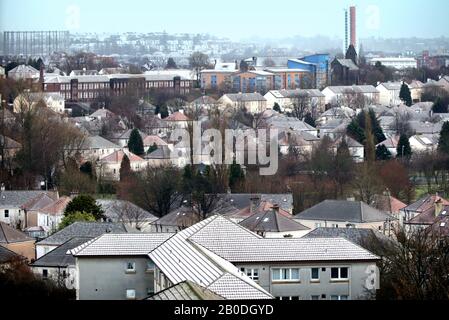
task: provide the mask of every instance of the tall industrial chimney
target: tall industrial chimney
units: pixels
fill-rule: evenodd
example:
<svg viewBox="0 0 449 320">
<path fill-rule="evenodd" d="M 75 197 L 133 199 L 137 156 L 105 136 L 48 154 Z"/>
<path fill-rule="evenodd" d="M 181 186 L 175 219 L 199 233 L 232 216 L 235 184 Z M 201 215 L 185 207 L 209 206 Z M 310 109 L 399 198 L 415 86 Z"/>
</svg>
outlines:
<svg viewBox="0 0 449 320">
<path fill-rule="evenodd" d="M 350 44 L 354 46 L 354 48 L 357 48 L 357 37 L 356 30 L 357 32 L 356 21 L 357 23 L 356 14 L 356 8 L 355 6 L 351 6 L 350 9 Z"/>
</svg>

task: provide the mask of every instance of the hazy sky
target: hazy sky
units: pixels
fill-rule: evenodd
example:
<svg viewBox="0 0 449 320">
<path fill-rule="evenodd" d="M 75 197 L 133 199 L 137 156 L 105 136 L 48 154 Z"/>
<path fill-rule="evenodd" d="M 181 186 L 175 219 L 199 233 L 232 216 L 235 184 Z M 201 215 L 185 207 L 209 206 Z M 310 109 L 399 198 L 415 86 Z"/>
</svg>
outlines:
<svg viewBox="0 0 449 320">
<path fill-rule="evenodd" d="M 166 31 L 170 33 L 209 33 L 215 35 L 229 37 L 236 40 L 252 36 L 280 38 L 296 35 L 308 36 L 321 35 L 343 37 L 343 8 L 348 5 L 356 5 L 358 10 L 358 37 L 432 37 L 449 36 L 449 0 L 355 0 L 351 1 L 341 0 L 317 0 L 313 1 L 287 0 L 276 0 L 272 1 L 262 0 L 222 0 L 218 1 L 196 0 L 66 0 L 0 0 L 0 30 L 69 30 L 73 32 L 121 32 L 130 31 L 147 32 Z"/>
</svg>

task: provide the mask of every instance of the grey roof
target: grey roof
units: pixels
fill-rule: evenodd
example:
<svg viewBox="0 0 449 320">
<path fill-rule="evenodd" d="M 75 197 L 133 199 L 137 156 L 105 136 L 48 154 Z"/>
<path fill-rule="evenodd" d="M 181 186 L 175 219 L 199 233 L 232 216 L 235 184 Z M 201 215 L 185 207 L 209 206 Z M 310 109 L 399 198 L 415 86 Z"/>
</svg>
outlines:
<svg viewBox="0 0 449 320">
<path fill-rule="evenodd" d="M 66 249 L 68 250 L 72 249 L 71 252 L 75 257 L 86 256 L 121 256 L 126 255 L 130 256 L 141 255 L 146 256 L 151 251 L 171 237 L 174 233 L 128 233 L 114 234 L 108 233 L 110 234 L 104 234 L 85 243 L 79 243 L 81 245 Z"/>
<path fill-rule="evenodd" d="M 278 94 L 285 98 L 304 97 L 325 97 L 325 95 L 321 93 L 318 89 L 301 89 L 287 90 L 283 89 L 285 90 L 272 91 L 275 96 L 277 92 Z"/>
<path fill-rule="evenodd" d="M 418 134 L 427 134 L 440 133 L 442 129 L 442 124 L 441 122 L 437 123 L 426 122 L 416 121 L 409 121 L 409 125 L 411 130 Z"/>
<path fill-rule="evenodd" d="M 112 222 L 118 222 L 122 219 L 134 219 L 138 218 L 139 221 L 153 221 L 157 219 L 153 214 L 128 201 L 124 200 L 96 199 L 97 204 L 101 205 L 103 211 L 103 215 L 107 218 L 112 220 Z"/>
<path fill-rule="evenodd" d="M 34 239 L 29 237 L 24 233 L 10 226 L 5 223 L 0 221 L 0 244 L 8 244 L 22 242 L 30 241 L 34 241 Z"/>
<path fill-rule="evenodd" d="M 3 263 L 10 261 L 18 257 L 22 257 L 20 255 L 0 245 L 0 264 Z"/>
<path fill-rule="evenodd" d="M 296 221 L 292 218 L 287 217 L 274 210 L 268 210 L 270 211 L 260 212 L 252 215 L 239 223 L 242 226 L 254 232 L 285 232 L 298 231 L 309 230 L 309 228 Z"/>
<path fill-rule="evenodd" d="M 236 94 L 228 94 L 224 95 L 226 96 L 232 101 L 236 101 L 234 102 L 241 101 L 266 101 L 266 99 L 261 94 L 257 93 L 240 93 Z"/>
<path fill-rule="evenodd" d="M 147 159 L 171 159 L 171 151 L 168 145 L 160 145 L 156 147 L 158 148 L 145 156 L 144 158 Z"/>
<path fill-rule="evenodd" d="M 299 238 L 286 239 L 284 238 L 263 238 L 248 230 L 221 216 L 216 216 L 209 219 L 207 225 L 193 233 L 188 239 L 232 263 L 257 262 L 291 262 L 314 261 L 345 261 L 368 260 L 377 260 L 378 257 L 347 240 L 342 238 L 321 238 L 317 239 Z"/>
<path fill-rule="evenodd" d="M 216 221 L 220 222 L 228 220 L 220 216 L 213 216 L 177 233 L 157 248 L 149 253 L 149 256 L 169 280 L 174 284 L 188 280 L 197 283 L 210 290 L 227 299 L 271 299 L 272 296 L 232 264 L 210 251 L 195 245 L 189 238 L 197 232 L 210 225 L 211 222 Z M 233 224 L 238 229 L 244 229 L 243 227 Z M 214 230 L 207 228 L 209 233 Z"/>
<path fill-rule="evenodd" d="M 83 149 L 111 149 L 115 148 L 117 149 L 121 148 L 119 146 L 104 138 L 100 136 L 90 136 L 88 137 L 87 137 L 82 146 Z"/>
<path fill-rule="evenodd" d="M 31 266 L 36 267 L 63 267 L 74 266 L 76 262 L 75 258 L 72 254 L 68 254 L 68 251 L 85 243 L 93 238 L 86 237 L 76 237 L 67 241 L 59 246 L 53 250 L 42 256 L 33 263 L 32 262 Z"/>
<path fill-rule="evenodd" d="M 387 214 L 380 211 L 370 206 L 363 202 L 358 201 L 330 200 L 326 200 L 302 212 L 295 216 L 296 219 L 305 220 L 320 220 L 348 222 L 352 223 L 380 222 L 392 217 Z"/>
<path fill-rule="evenodd" d="M 279 205 L 283 210 L 291 212 L 293 209 L 293 198 L 292 194 L 252 194 L 248 193 L 244 194 L 237 194 L 234 193 L 230 194 L 219 194 L 219 196 L 222 200 L 240 210 L 246 208 L 251 205 L 251 198 L 259 197 L 261 201 L 266 201 L 275 204 Z"/>
<path fill-rule="evenodd" d="M 162 226 L 168 226 L 179 227 L 180 229 L 184 229 L 200 221 L 201 220 L 197 213 L 190 207 L 182 205 L 178 208 L 171 210 L 171 212 L 152 222 L 152 224 Z"/>
<path fill-rule="evenodd" d="M 210 290 L 199 285 L 191 281 L 184 281 L 177 284 L 159 292 L 147 298 L 146 300 L 165 300 L 169 301 L 174 300 L 224 300 L 224 298 L 218 295 Z"/>
<path fill-rule="evenodd" d="M 126 233 L 129 231 L 123 223 L 95 222 L 76 222 L 72 224 L 37 243 L 39 245 L 60 245 L 71 239 L 75 237 L 89 237 L 93 238 L 106 233 Z"/>
<path fill-rule="evenodd" d="M 29 201 L 43 194 L 54 194 L 53 192 L 37 190 L 33 191 L 0 191 L 0 208 L 10 208 L 14 207 L 18 208 Z"/>
<path fill-rule="evenodd" d="M 328 88 L 332 91 L 337 94 L 352 93 L 379 93 L 379 92 L 374 86 L 370 85 L 354 85 L 352 86 L 330 86 L 326 88 Z"/>
<path fill-rule="evenodd" d="M 402 83 L 400 82 L 386 82 L 379 84 L 384 87 L 388 90 L 400 90 L 402 85 Z"/>
<path fill-rule="evenodd" d="M 344 238 L 364 248 L 368 247 L 368 242 L 374 238 L 383 241 L 391 241 L 389 238 L 375 230 L 371 229 L 361 228 L 316 228 L 303 237 L 306 238 Z"/>
<path fill-rule="evenodd" d="M 359 70 L 359 67 L 350 59 L 335 59 L 339 62 L 338 63 L 347 68 L 349 68 L 350 71 L 355 71 Z"/>
</svg>

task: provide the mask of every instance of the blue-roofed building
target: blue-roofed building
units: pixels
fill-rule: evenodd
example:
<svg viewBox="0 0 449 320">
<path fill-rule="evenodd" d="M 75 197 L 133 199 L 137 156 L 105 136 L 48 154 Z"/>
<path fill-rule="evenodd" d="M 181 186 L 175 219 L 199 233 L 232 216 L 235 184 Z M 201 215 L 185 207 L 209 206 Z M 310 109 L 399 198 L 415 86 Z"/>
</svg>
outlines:
<svg viewBox="0 0 449 320">
<path fill-rule="evenodd" d="M 310 72 L 314 75 L 315 88 L 322 89 L 328 85 L 329 73 L 329 54 L 315 54 L 307 56 L 297 59 L 289 59 L 287 65 L 289 69 L 302 69 L 306 70 Z"/>
</svg>

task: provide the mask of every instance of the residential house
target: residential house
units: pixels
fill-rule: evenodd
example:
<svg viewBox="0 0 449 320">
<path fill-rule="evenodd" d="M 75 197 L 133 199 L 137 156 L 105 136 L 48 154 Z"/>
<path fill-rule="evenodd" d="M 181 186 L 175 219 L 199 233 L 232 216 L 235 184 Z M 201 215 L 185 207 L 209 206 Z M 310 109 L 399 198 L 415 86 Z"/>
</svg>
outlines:
<svg viewBox="0 0 449 320">
<path fill-rule="evenodd" d="M 190 280 L 202 285 L 227 299 L 254 299 L 261 298 L 260 293 L 268 292 L 279 299 L 296 300 L 326 300 L 365 299 L 368 292 L 373 294 L 378 285 L 378 271 L 375 263 L 379 258 L 344 238 L 320 238 L 308 239 L 302 238 L 284 239 L 264 238 L 244 228 L 221 216 L 214 216 L 180 232 L 148 254 L 156 264 L 156 289 L 161 290 L 183 281 Z M 247 287 L 245 296 L 241 283 L 238 279 L 245 280 Z M 177 262 L 180 268 L 175 271 L 169 267 Z M 185 263 L 183 261 L 198 261 L 198 266 Z M 236 273 L 233 267 L 237 267 L 241 274 Z M 216 263 L 212 267 L 209 258 Z M 201 273 L 196 270 L 208 270 Z M 198 251 L 198 246 L 203 249 Z M 206 279 L 206 274 L 211 276 Z"/>
<path fill-rule="evenodd" d="M 404 225 L 416 217 L 424 213 L 432 213 L 442 211 L 438 209 L 442 206 L 446 206 L 449 205 L 449 201 L 441 197 L 437 193 L 432 195 L 427 195 L 421 198 L 415 202 L 409 205 L 401 210 L 401 218 L 400 222 Z"/>
<path fill-rule="evenodd" d="M 331 120 L 322 125 L 318 125 L 317 128 L 319 131 L 319 137 L 322 138 L 325 136 L 329 137 L 331 140 L 335 140 L 341 137 L 346 135 L 347 131 L 347 128 L 351 120 L 347 119 L 334 119 L 336 120 Z"/>
<path fill-rule="evenodd" d="M 410 147 L 411 147 L 413 153 L 425 152 L 429 152 L 436 151 L 438 147 L 439 141 L 439 133 L 437 134 L 423 134 L 415 135 L 409 138 Z"/>
<path fill-rule="evenodd" d="M 412 102 L 416 103 L 417 102 L 421 102 L 421 99 L 423 91 L 423 85 L 424 85 L 421 81 L 417 80 L 412 80 L 408 85 L 411 93 L 412 101 Z"/>
<path fill-rule="evenodd" d="M 93 238 L 87 237 L 74 237 L 47 253 L 40 257 L 30 265 L 33 272 L 43 280 L 51 280 L 58 284 L 62 285 L 69 289 L 76 289 L 78 273 L 76 266 L 76 258 L 68 251 L 88 242 Z"/>
<path fill-rule="evenodd" d="M 128 151 L 118 150 L 109 155 L 102 158 L 98 161 L 98 169 L 99 177 L 110 180 L 116 181 L 120 181 L 120 170 L 121 164 L 125 155 L 127 156 L 130 162 L 130 166 L 132 171 L 140 171 L 145 169 L 148 164 L 146 160 Z"/>
<path fill-rule="evenodd" d="M 382 145 L 386 147 L 391 154 L 393 158 L 397 156 L 397 148 L 399 141 L 400 136 L 395 135 L 394 136 L 390 136 L 388 137 L 382 142 L 376 145 L 376 148 Z"/>
<path fill-rule="evenodd" d="M 155 266 L 148 254 L 170 238 L 174 234 L 158 233 L 111 234 L 102 235 L 70 251 L 76 260 L 76 268 L 78 272 L 76 287 L 76 294 L 77 300 L 141 300 L 155 293 Z M 182 266 L 176 262 L 177 267 Z"/>
<path fill-rule="evenodd" d="M 24 233 L 12 227 L 5 223 L 0 221 L 0 246 L 4 247 L 9 250 L 28 259 L 29 261 L 33 261 L 36 257 L 35 246 L 35 240 L 29 237 Z"/>
<path fill-rule="evenodd" d="M 437 223 L 439 223 L 439 227 L 445 227 L 445 223 L 449 214 L 449 205 L 445 205 L 441 199 L 436 201 L 434 207 L 430 207 L 417 215 L 408 221 L 404 222 L 405 230 L 411 233 L 417 230 L 428 229 L 435 229 Z M 444 231 L 440 229 L 439 231 Z"/>
<path fill-rule="evenodd" d="M 445 90 L 449 91 L 449 76 L 443 76 L 445 77 L 441 77 L 441 78 L 438 82 L 438 84 L 444 88 Z"/>
<path fill-rule="evenodd" d="M 180 110 L 175 112 L 171 114 L 167 117 L 161 120 L 166 123 L 168 127 L 172 129 L 172 130 L 176 128 L 181 129 L 187 129 L 189 124 L 192 120 L 186 115 L 185 116 L 184 111 L 185 110 L 181 109 Z"/>
<path fill-rule="evenodd" d="M 381 232 L 387 235 L 391 230 L 392 224 L 395 220 L 394 217 L 384 212 L 378 210 L 361 201 L 326 200 L 296 215 L 295 218 L 304 225 L 312 229 L 322 227 L 345 228 L 370 228 Z"/>
<path fill-rule="evenodd" d="M 322 92 L 325 96 L 325 103 L 333 105 L 342 105 L 353 109 L 357 109 L 360 105 L 364 105 L 377 104 L 379 101 L 379 92 L 374 86 L 368 85 L 354 85 L 352 86 L 330 86 L 325 88 Z"/>
<path fill-rule="evenodd" d="M 401 99 L 400 98 L 400 91 L 402 86 L 402 82 L 387 82 L 383 83 L 380 83 L 376 88 L 379 92 L 379 103 L 386 106 L 397 106 L 402 104 L 403 103 Z"/>
<path fill-rule="evenodd" d="M 319 90 L 315 89 L 297 89 L 293 90 L 272 90 L 266 93 L 264 97 L 267 101 L 267 108 L 272 109 L 276 102 L 280 107 L 281 111 L 286 112 L 291 112 L 294 108 L 295 105 L 306 105 L 305 108 L 307 110 L 314 116 L 316 116 L 324 111 L 325 105 L 325 97 Z"/>
<path fill-rule="evenodd" d="M 79 149 L 80 153 L 82 157 L 85 161 L 91 161 L 95 162 L 113 153 L 122 149 L 123 148 L 119 146 L 104 138 L 100 136 L 88 136 L 83 142 Z"/>
<path fill-rule="evenodd" d="M 380 211 L 387 213 L 392 216 L 396 218 L 400 221 L 400 217 L 401 211 L 402 210 L 407 207 L 407 205 L 398 199 L 390 195 L 389 192 L 385 192 L 387 193 L 381 195 L 379 194 L 374 196 L 374 199 L 370 205 Z"/>
<path fill-rule="evenodd" d="M 7 161 L 12 160 L 19 151 L 21 150 L 22 146 L 20 143 L 6 136 L 2 135 L 0 135 L 0 145 L 2 146 L 5 159 L 3 160 Z M 2 157 L 2 155 L 0 155 L 0 160 Z"/>
<path fill-rule="evenodd" d="M 343 106 L 339 107 L 331 107 L 321 114 L 319 116 L 316 121 L 317 124 L 321 126 L 328 124 L 328 122 L 337 120 L 341 121 L 344 120 L 348 120 L 352 119 L 355 115 L 356 114 L 354 110 L 350 108 Z"/>
<path fill-rule="evenodd" d="M 302 156 L 310 155 L 315 147 L 319 142 L 321 140 L 317 137 L 305 131 L 293 132 L 290 130 L 288 131 L 281 131 L 278 136 L 278 142 L 281 154 L 287 155 L 291 152 L 295 153 Z"/>
<path fill-rule="evenodd" d="M 146 154 L 144 157 L 149 167 L 157 167 L 170 165 L 172 164 L 180 168 L 182 168 L 187 164 L 189 159 L 181 156 L 176 158 L 172 158 L 172 149 L 167 145 L 161 145 L 151 152 Z"/>
<path fill-rule="evenodd" d="M 217 106 L 218 103 L 216 99 L 215 99 L 210 96 L 204 95 L 192 101 L 189 105 L 193 110 L 199 110 L 197 109 L 204 110 L 214 110 Z"/>
<path fill-rule="evenodd" d="M 25 93 L 20 95 L 16 97 L 13 103 L 13 109 L 14 113 L 19 113 L 24 111 L 33 109 L 37 105 L 42 102 L 46 106 L 53 111 L 57 113 L 63 114 L 65 111 L 65 100 L 63 96 L 58 93 L 36 93 Z"/>
<path fill-rule="evenodd" d="M 154 232 L 171 233 L 175 233 L 183 230 L 201 221 L 200 215 L 191 207 L 184 204 L 178 208 L 173 209 L 167 214 L 156 220 L 151 223 L 152 227 L 151 230 Z"/>
<path fill-rule="evenodd" d="M 73 238 L 94 238 L 106 233 L 121 233 L 136 232 L 131 228 L 127 227 L 125 224 L 121 223 L 97 222 L 74 222 L 74 223 L 52 234 L 46 238 L 36 243 L 36 258 L 38 259 L 44 255 L 58 247 Z"/>
<path fill-rule="evenodd" d="M 16 259 L 22 260 L 26 260 L 26 258 L 6 248 L 1 245 L 0 246 L 0 270 L 5 267 L 9 267 L 11 262 L 18 260 Z"/>
<path fill-rule="evenodd" d="M 292 214 L 281 214 L 280 209 L 278 205 L 273 205 L 270 209 L 257 212 L 240 222 L 239 225 L 240 225 L 252 231 L 257 234 L 267 238 L 287 238 L 302 237 L 308 233 L 311 229 L 294 220 Z"/>
<path fill-rule="evenodd" d="M 138 206 L 128 201 L 124 200 L 118 200 L 100 199 L 95 202 L 102 207 L 103 214 L 108 222 L 123 223 L 131 227 L 144 232 L 152 230 L 150 224 L 158 218 L 154 215 Z"/>
<path fill-rule="evenodd" d="M 24 231 L 31 227 L 39 227 L 43 229 L 44 233 L 46 233 L 52 230 L 52 228 L 56 228 L 56 226 L 52 224 L 49 218 L 49 215 L 40 210 L 52 204 L 58 199 L 53 198 L 49 195 L 44 193 L 45 194 L 41 194 L 25 203 L 21 207 L 25 216 L 25 220 Z"/>
<path fill-rule="evenodd" d="M 256 212 L 254 211 L 250 211 L 251 205 L 253 208 L 260 203 L 261 204 L 265 204 L 264 209 L 268 205 L 276 204 L 280 206 L 281 211 L 283 210 L 288 213 L 293 214 L 293 195 L 288 193 L 286 194 L 266 194 L 236 193 L 228 193 L 224 194 L 218 194 L 219 199 L 222 203 L 222 207 L 231 206 L 239 210 L 245 209 L 248 214 L 240 219 L 243 219 Z"/>
<path fill-rule="evenodd" d="M 229 106 L 236 110 L 244 109 L 251 113 L 261 113 L 267 109 L 267 101 L 261 94 L 257 93 L 240 93 L 236 94 L 226 94 L 221 97 L 217 102 L 224 108 Z"/>
<path fill-rule="evenodd" d="M 158 147 L 161 146 L 169 146 L 169 144 L 156 135 L 147 135 L 143 141 L 145 153 L 148 153 L 149 149 L 154 146 Z"/>
<path fill-rule="evenodd" d="M 269 117 L 265 117 L 263 120 L 267 128 L 271 128 L 278 129 L 278 131 L 291 131 L 296 133 L 301 132 L 305 132 L 316 137 L 318 136 L 318 130 L 312 126 L 305 122 L 293 117 L 289 117 L 276 113 Z"/>
<path fill-rule="evenodd" d="M 114 134 L 114 135 L 110 140 L 114 143 L 123 148 L 126 148 L 128 145 L 129 140 L 131 133 L 133 130 L 132 129 L 128 129 L 128 130 Z M 142 139 L 143 141 L 147 135 L 139 130 L 138 131 Z"/>
<path fill-rule="evenodd" d="M 33 199 L 37 198 L 43 194 L 46 194 L 55 200 L 59 197 L 57 192 L 37 190 L 35 191 L 0 190 L 0 221 L 4 222 L 12 226 L 20 228 L 24 228 L 26 222 L 25 213 L 22 206 Z"/>
<path fill-rule="evenodd" d="M 331 147 L 334 153 L 336 154 L 340 145 L 341 145 L 344 140 L 346 144 L 348 146 L 349 152 L 355 162 L 360 163 L 364 161 L 365 153 L 365 151 L 364 146 L 357 141 L 350 137 L 345 134 L 342 135 L 337 137 L 332 143 Z"/>
<path fill-rule="evenodd" d="M 429 135 L 438 134 L 441 132 L 443 123 L 439 122 L 440 123 L 434 123 L 427 121 L 424 122 L 420 121 L 409 121 L 410 130 L 416 134 L 416 135 L 429 134 Z"/>
<path fill-rule="evenodd" d="M 383 244 L 391 244 L 393 240 L 392 239 L 377 231 L 370 228 L 337 228 L 321 227 L 315 229 L 304 236 L 304 238 L 342 238 L 346 239 L 351 242 L 358 245 L 363 248 L 369 251 L 373 249 L 373 242 L 376 241 Z"/>
</svg>

